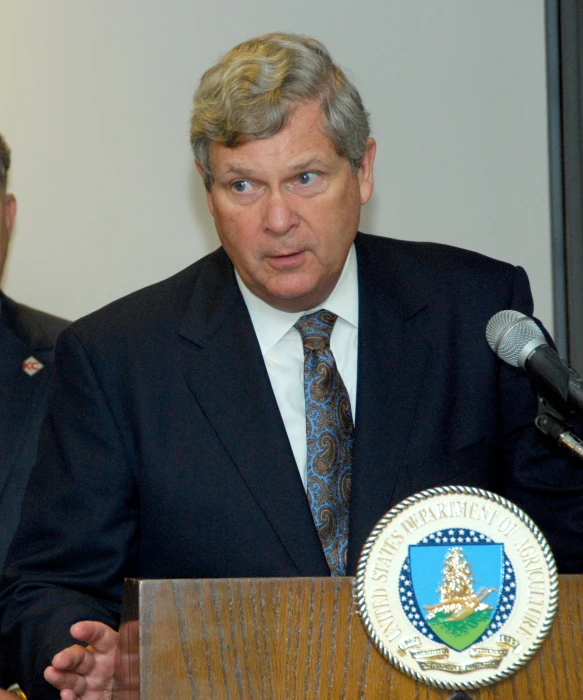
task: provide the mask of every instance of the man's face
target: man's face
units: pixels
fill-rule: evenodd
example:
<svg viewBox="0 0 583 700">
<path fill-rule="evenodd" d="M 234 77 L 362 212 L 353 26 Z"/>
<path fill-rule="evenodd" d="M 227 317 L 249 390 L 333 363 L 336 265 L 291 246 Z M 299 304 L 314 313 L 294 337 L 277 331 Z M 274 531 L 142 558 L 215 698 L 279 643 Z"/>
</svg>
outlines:
<svg viewBox="0 0 583 700">
<path fill-rule="evenodd" d="M 213 182 L 206 198 L 221 242 L 248 289 L 274 307 L 287 311 L 301 311 L 315 307 L 327 298 L 335 286 L 358 228 L 361 206 L 369 200 L 373 187 L 374 140 L 370 139 L 360 169 L 354 174 L 348 161 L 337 154 L 331 140 L 326 134 L 319 103 L 309 102 L 298 107 L 285 127 L 272 137 L 244 142 L 233 149 L 213 142 L 209 153 Z"/>
<path fill-rule="evenodd" d="M 16 213 L 16 200 L 14 196 L 10 194 L 6 194 L 0 190 L 0 282 L 1 280 L 7 256 L 9 242 L 13 227 Z"/>
</svg>

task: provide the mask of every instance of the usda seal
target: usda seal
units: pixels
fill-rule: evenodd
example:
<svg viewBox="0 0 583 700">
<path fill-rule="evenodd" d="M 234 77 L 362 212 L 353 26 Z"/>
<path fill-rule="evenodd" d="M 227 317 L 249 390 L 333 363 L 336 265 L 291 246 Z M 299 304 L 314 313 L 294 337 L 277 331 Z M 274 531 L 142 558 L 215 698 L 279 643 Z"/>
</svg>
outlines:
<svg viewBox="0 0 583 700">
<path fill-rule="evenodd" d="M 493 683 L 510 675 L 529 660 L 541 645 L 550 627 L 557 607 L 558 581 L 554 560 L 547 542 L 530 518 L 510 502 L 490 492 L 468 487 L 442 487 L 419 493 L 400 503 L 379 522 L 363 548 L 357 576 L 357 592 L 360 614 L 369 635 L 381 653 L 402 671 L 420 681 L 443 689 L 470 689 Z"/>
</svg>

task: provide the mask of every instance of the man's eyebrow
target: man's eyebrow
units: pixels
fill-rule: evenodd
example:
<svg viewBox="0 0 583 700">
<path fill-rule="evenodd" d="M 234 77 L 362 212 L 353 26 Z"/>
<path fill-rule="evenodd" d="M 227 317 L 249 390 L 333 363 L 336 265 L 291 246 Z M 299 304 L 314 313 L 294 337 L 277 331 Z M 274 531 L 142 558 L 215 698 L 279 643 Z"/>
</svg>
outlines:
<svg viewBox="0 0 583 700">
<path fill-rule="evenodd" d="M 289 174 L 293 174 L 310 171 L 315 168 L 321 168 L 328 169 L 330 166 L 318 158 L 314 157 L 286 165 L 284 172 Z M 236 164 L 231 164 L 224 171 L 220 173 L 220 177 L 226 177 L 235 176 L 244 179 L 252 179 L 257 176 L 257 171 L 251 168 Z"/>
<path fill-rule="evenodd" d="M 242 166 L 230 165 L 224 171 L 219 174 L 223 177 L 234 175 L 239 176 L 243 178 L 251 178 L 253 175 L 253 170 L 249 169 Z"/>
<path fill-rule="evenodd" d="M 293 162 L 286 167 L 285 170 L 291 173 L 298 173 L 302 172 L 309 171 L 315 168 L 329 168 L 329 165 L 324 162 L 317 157 L 313 157 L 294 163 Z"/>
</svg>

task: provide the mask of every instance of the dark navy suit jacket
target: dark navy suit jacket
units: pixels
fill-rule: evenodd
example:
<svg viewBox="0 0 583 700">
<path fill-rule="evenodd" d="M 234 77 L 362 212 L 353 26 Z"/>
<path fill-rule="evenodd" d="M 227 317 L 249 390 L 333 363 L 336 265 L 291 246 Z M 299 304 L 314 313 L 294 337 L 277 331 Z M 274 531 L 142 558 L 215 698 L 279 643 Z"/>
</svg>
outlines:
<svg viewBox="0 0 583 700">
<path fill-rule="evenodd" d="M 16 303 L 0 292 L 0 572 L 3 567 L 7 550 L 19 522 L 22 498 L 29 475 L 36 456 L 39 429 L 46 409 L 46 393 L 54 357 L 54 344 L 57 336 L 67 323 L 61 319 Z M 31 376 L 24 371 L 23 364 L 31 355 L 44 367 Z"/>
<path fill-rule="evenodd" d="M 219 577 L 326 576 L 329 572 L 251 322 L 226 254 L 221 248 L 174 277 L 125 298 L 73 324 L 60 338 L 40 456 L 29 482 L 21 525 L 14 541 L 3 596 L 3 630 L 8 645 L 17 652 L 24 690 L 37 689 L 38 697 L 53 697 L 41 677 L 54 652 L 72 643 L 67 628 L 78 619 L 96 619 L 117 626 L 124 577 L 179 578 Z M 583 475 L 543 440 L 533 427 L 537 399 L 520 371 L 501 365 L 485 341 L 485 326 L 494 312 L 510 307 L 532 315 L 530 288 L 524 270 L 470 252 L 435 244 L 412 243 L 358 234 L 356 244 L 359 284 L 358 382 L 348 572 L 354 575 L 361 548 L 379 518 L 397 502 L 419 490 L 448 483 L 488 488 L 510 498 L 530 514 L 546 534 L 563 570 L 580 571 L 583 567 Z"/>
</svg>

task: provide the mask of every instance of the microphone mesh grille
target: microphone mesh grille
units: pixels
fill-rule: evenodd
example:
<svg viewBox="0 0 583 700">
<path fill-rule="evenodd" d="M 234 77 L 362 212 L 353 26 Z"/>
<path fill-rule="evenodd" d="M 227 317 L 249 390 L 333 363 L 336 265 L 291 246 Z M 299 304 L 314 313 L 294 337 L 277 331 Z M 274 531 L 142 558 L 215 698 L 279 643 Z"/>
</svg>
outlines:
<svg viewBox="0 0 583 700">
<path fill-rule="evenodd" d="M 515 310 L 503 310 L 494 315 L 487 324 L 486 337 L 489 345 L 499 358 L 511 365 L 517 367 L 519 366 L 518 358 L 521 351 L 531 340 L 541 337 L 542 342 L 546 342 L 543 333 L 532 319 Z"/>
</svg>

